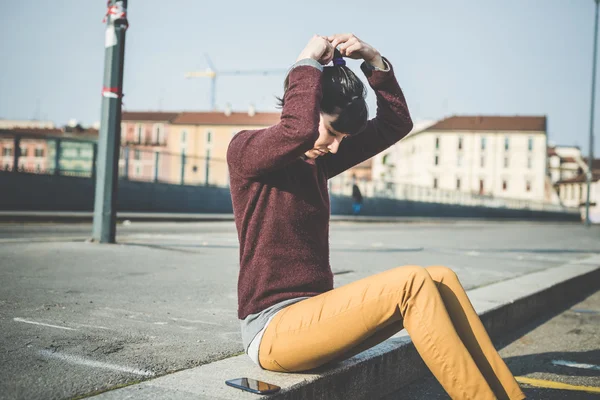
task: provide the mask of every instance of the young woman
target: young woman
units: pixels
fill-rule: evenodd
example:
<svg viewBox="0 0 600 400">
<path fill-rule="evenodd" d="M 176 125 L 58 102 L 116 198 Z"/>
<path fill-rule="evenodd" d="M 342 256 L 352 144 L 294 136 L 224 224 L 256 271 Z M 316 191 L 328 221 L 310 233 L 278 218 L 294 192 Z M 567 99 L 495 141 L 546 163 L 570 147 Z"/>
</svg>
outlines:
<svg viewBox="0 0 600 400">
<path fill-rule="evenodd" d="M 446 267 L 405 266 L 392 269 L 335 289 L 329 261 L 329 200 L 327 180 L 382 151 L 400 140 L 411 131 L 412 123 L 403 94 L 397 82 L 391 63 L 372 47 L 351 34 L 340 34 L 327 37 L 313 36 L 286 77 L 280 123 L 269 128 L 238 133 L 231 141 L 227 154 L 235 219 L 240 243 L 240 269 L 238 285 L 238 315 L 241 321 L 243 343 L 248 355 L 262 368 L 282 372 L 306 371 L 333 361 L 346 359 L 380 343 L 405 327 L 428 367 L 453 399 L 521 399 L 525 397 L 508 368 L 497 353 L 455 273 Z M 364 85 L 345 64 L 343 57 L 364 60 L 361 69 L 377 97 L 377 116 L 368 122 Z"/>
</svg>

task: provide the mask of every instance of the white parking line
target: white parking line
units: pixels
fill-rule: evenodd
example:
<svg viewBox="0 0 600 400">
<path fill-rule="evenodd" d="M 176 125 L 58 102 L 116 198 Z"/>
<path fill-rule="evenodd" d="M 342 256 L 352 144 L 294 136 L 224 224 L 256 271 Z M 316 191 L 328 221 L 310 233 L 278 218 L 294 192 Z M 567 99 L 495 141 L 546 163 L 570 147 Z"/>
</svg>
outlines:
<svg viewBox="0 0 600 400">
<path fill-rule="evenodd" d="M 600 366 L 591 364 L 579 363 L 562 360 L 552 360 L 552 364 L 562 366 L 585 369 L 599 370 L 600 372 Z"/>
<path fill-rule="evenodd" d="M 153 372 L 112 364 L 91 360 L 78 356 L 53 352 L 49 350 L 40 350 L 40 354 L 45 357 L 58 359 L 75 364 L 82 365 L 90 367 L 107 369 L 139 375 L 151 377 L 155 375 Z"/>
<path fill-rule="evenodd" d="M 20 318 L 13 318 L 14 321 L 27 323 L 32 324 L 49 327 L 67 330 L 77 330 L 77 329 L 66 327 L 48 324 L 32 321 L 27 320 Z"/>
</svg>

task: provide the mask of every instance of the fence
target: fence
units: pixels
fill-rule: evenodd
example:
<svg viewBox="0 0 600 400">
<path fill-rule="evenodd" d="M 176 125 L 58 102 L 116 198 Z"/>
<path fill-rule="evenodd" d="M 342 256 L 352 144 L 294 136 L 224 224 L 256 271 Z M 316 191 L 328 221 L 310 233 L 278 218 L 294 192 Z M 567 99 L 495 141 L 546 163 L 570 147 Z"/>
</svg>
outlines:
<svg viewBox="0 0 600 400">
<path fill-rule="evenodd" d="M 2 150 L 0 161 L 0 168 L 9 171 L 44 174 L 86 177 L 94 178 L 98 149 L 95 141 L 88 139 L 61 137 L 53 137 L 31 134 L 0 131 L 0 146 Z M 148 182 L 195 186 L 204 186 L 229 188 L 229 177 L 226 160 L 212 157 L 208 150 L 205 157 L 190 156 L 159 150 L 152 150 L 126 145 L 120 147 L 119 168 L 119 179 L 131 181 Z M 539 211 L 571 212 L 577 213 L 578 209 L 555 204 L 519 199 L 505 198 L 466 192 L 381 181 L 360 181 L 358 184 L 364 197 L 379 198 L 420 202 L 486 207 L 491 208 L 525 209 Z M 353 180 L 343 174 L 329 180 L 329 190 L 331 195 L 351 196 Z M 10 147 L 5 144 L 12 142 Z"/>
<path fill-rule="evenodd" d="M 358 181 L 357 183 L 364 197 L 386 198 L 390 199 L 432 203 L 453 204 L 467 206 L 479 206 L 493 208 L 526 209 L 539 211 L 580 212 L 577 207 L 566 207 L 562 205 L 522 199 L 505 198 L 461 191 L 440 189 L 436 188 L 391 182 L 372 180 L 374 181 Z M 353 181 L 347 176 L 341 175 L 330 179 L 329 184 L 330 194 L 346 196 L 352 196 Z"/>
<path fill-rule="evenodd" d="M 0 146 L 3 150 L 0 154 L 0 170 L 29 173 L 85 177 L 94 178 L 98 150 L 96 142 L 88 139 L 64 137 L 53 137 L 45 135 L 0 131 Z M 119 178 L 133 181 L 225 187 L 229 186 L 227 166 L 225 160 L 211 157 L 209 151 L 204 158 L 172 153 L 162 150 L 150 150 L 132 146 L 121 146 L 119 160 Z"/>
</svg>

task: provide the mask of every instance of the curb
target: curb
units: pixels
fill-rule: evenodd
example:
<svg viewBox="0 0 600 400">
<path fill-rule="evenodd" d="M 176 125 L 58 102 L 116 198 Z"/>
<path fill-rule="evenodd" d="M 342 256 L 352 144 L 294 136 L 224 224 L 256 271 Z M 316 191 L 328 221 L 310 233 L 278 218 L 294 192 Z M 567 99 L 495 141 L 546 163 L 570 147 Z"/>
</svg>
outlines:
<svg viewBox="0 0 600 400">
<path fill-rule="evenodd" d="M 138 384 L 106 392 L 92 398 L 99 400 L 145 399 L 166 398 L 175 400 L 194 399 L 232 400 L 238 399 L 306 400 L 304 399 L 333 400 L 377 399 L 390 395 L 429 372 L 404 330 L 388 340 L 352 358 L 328 367 L 297 374 L 276 373 L 259 369 L 245 354 L 161 377 Z M 553 314 L 600 288 L 600 255 L 532 273 L 468 291 L 469 297 L 493 340 L 500 338 L 533 320 Z M 250 377 L 280 386 L 283 390 L 271 396 L 259 396 L 225 386 L 224 380 L 239 377 Z"/>
</svg>

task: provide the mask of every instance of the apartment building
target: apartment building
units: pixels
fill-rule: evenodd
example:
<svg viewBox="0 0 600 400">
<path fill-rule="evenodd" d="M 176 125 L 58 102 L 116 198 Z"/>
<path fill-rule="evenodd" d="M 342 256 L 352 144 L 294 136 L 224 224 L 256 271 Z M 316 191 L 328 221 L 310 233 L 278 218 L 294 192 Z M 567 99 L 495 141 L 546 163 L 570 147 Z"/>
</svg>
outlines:
<svg viewBox="0 0 600 400">
<path fill-rule="evenodd" d="M 204 184 L 222 186 L 228 186 L 229 178 L 226 162 L 226 154 L 229 143 L 234 135 L 242 130 L 263 128 L 279 123 L 280 113 L 258 112 L 251 108 L 246 112 L 181 112 L 175 113 L 153 112 L 131 112 L 123 113 L 122 126 L 122 144 L 129 148 L 129 175 L 132 179 L 153 180 L 158 172 L 158 181 L 196 185 Z M 120 165 L 125 169 L 125 162 L 123 158 Z"/>
<path fill-rule="evenodd" d="M 373 179 L 418 187 L 450 190 L 474 194 L 534 201 L 546 201 L 547 120 L 545 116 L 453 116 L 433 123 L 427 122 L 415 126 L 412 132 L 400 142 L 373 158 Z"/>
</svg>

